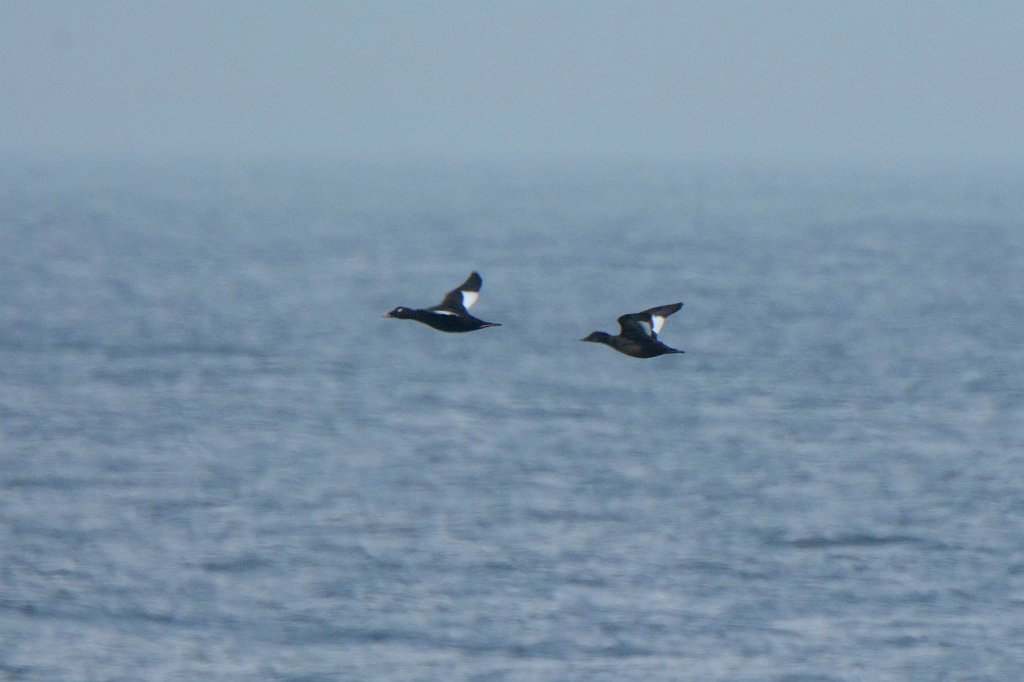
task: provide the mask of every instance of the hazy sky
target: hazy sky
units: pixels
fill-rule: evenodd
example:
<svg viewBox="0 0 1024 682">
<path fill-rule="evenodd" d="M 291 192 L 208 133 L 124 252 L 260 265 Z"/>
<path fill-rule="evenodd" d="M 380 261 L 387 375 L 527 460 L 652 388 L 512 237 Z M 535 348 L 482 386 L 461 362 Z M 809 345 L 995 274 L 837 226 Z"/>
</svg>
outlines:
<svg viewBox="0 0 1024 682">
<path fill-rule="evenodd" d="M 741 161 L 847 160 L 914 163 L 1013 162 L 1024 158 L 1024 1 L 973 0 L 717 1 L 544 0 L 318 1 L 0 0 L 0 150 L 55 152 L 285 154 L 373 157 L 638 158 Z"/>
</svg>

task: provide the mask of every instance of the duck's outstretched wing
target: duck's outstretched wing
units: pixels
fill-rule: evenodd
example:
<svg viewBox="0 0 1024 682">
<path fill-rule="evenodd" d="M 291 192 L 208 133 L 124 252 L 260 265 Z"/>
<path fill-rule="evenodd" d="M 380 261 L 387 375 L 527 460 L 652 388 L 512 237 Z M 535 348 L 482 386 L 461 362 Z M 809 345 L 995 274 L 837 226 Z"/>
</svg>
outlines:
<svg viewBox="0 0 1024 682">
<path fill-rule="evenodd" d="M 448 312 L 460 315 L 468 315 L 468 310 L 477 301 L 482 283 L 482 279 L 478 272 L 474 271 L 468 277 L 463 284 L 447 293 L 441 303 L 429 310 L 443 313 Z"/>
<path fill-rule="evenodd" d="M 641 342 L 657 340 L 657 336 L 663 327 L 667 317 L 678 311 L 684 306 L 681 302 L 651 308 L 638 313 L 627 314 L 617 318 L 621 329 L 621 335 Z"/>
</svg>

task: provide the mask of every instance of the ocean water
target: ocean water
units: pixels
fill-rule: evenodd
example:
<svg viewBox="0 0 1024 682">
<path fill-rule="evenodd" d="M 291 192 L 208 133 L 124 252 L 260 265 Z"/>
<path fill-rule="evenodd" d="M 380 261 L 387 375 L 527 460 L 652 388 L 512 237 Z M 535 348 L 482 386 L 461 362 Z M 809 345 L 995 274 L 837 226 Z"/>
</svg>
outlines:
<svg viewBox="0 0 1024 682">
<path fill-rule="evenodd" d="M 352 164 L 7 163 L 0 165 L 0 680 L 78 680 L 615 680 L 1021 680 L 1024 669 L 1024 174 L 743 171 L 670 167 L 359 166 Z M 596 328 L 614 332 L 617 315 L 679 300 L 687 305 L 667 322 L 661 338 L 687 354 L 639 361 L 578 340 Z M 504 326 L 456 336 L 380 315 L 397 305 L 431 306 L 475 268 L 485 280 L 474 314 Z"/>
</svg>

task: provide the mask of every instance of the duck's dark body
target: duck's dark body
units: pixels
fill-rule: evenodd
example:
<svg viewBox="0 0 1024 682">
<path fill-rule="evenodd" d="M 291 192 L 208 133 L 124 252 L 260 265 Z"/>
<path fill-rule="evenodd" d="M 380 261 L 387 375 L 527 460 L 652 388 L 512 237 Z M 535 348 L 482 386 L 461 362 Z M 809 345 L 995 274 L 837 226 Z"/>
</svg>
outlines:
<svg viewBox="0 0 1024 682">
<path fill-rule="evenodd" d="M 604 344 L 624 354 L 638 358 L 650 358 L 668 354 L 685 352 L 670 347 L 658 340 L 657 335 L 663 325 L 666 318 L 682 308 L 683 303 L 676 303 L 651 308 L 639 313 L 628 314 L 618 317 L 621 333 L 613 336 L 605 332 L 596 331 L 580 340 Z"/>
<path fill-rule="evenodd" d="M 469 332 L 488 327 L 502 326 L 498 323 L 486 322 L 471 315 L 468 310 L 475 302 L 482 284 L 482 278 L 474 270 L 463 284 L 447 293 L 441 304 L 425 309 L 413 309 L 399 306 L 387 313 L 385 317 L 400 319 L 410 319 L 420 322 L 440 331 L 456 333 Z"/>
<path fill-rule="evenodd" d="M 650 358 L 673 353 L 683 353 L 684 351 L 674 349 L 659 341 L 640 341 L 620 335 L 613 336 L 603 332 L 594 332 L 582 341 L 603 343 L 624 354 L 638 358 Z"/>
<path fill-rule="evenodd" d="M 467 312 L 463 315 L 451 314 L 434 312 L 429 309 L 409 309 L 401 306 L 386 314 L 386 317 L 401 319 L 410 319 L 420 322 L 440 331 L 449 332 L 467 332 L 494 326 L 500 326 L 499 323 L 486 322 L 474 317 Z"/>
</svg>

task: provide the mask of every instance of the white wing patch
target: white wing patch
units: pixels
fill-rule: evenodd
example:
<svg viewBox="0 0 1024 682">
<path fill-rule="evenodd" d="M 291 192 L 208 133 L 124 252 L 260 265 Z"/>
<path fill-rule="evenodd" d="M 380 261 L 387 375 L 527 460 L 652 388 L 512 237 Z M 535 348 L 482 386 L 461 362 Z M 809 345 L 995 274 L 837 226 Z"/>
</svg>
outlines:
<svg viewBox="0 0 1024 682">
<path fill-rule="evenodd" d="M 462 290 L 463 306 L 468 310 L 475 304 L 479 297 L 479 293 L 477 292 Z"/>
<path fill-rule="evenodd" d="M 439 314 L 452 316 L 456 316 L 458 315 L 454 312 L 446 310 L 439 309 L 437 310 L 430 311 L 435 314 Z"/>
<path fill-rule="evenodd" d="M 647 320 L 642 319 L 637 321 L 638 322 L 647 336 L 652 336 L 652 327 L 651 323 Z"/>
<path fill-rule="evenodd" d="M 651 323 L 653 334 L 659 334 L 664 325 L 667 317 L 656 315 L 652 315 L 651 318 L 652 322 Z"/>
</svg>

